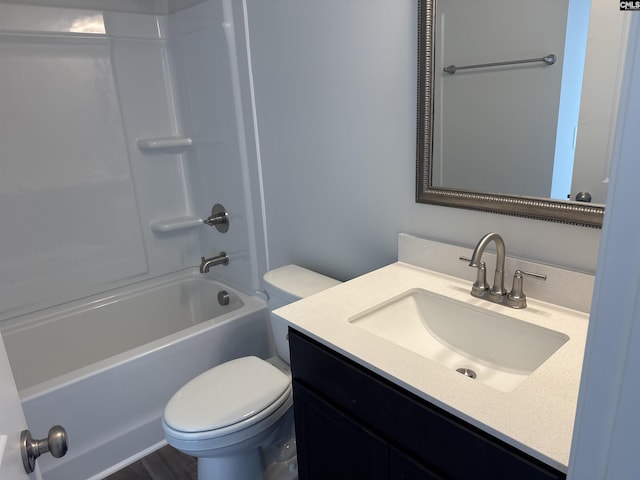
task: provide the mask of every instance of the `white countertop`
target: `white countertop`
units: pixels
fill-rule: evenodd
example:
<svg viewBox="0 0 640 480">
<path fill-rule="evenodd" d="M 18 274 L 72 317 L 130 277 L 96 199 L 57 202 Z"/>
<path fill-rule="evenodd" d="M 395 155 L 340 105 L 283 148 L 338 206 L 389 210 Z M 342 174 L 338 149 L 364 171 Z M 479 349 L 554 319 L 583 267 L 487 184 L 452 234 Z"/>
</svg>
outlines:
<svg viewBox="0 0 640 480">
<path fill-rule="evenodd" d="M 528 307 L 520 311 L 472 297 L 469 293 L 471 282 L 403 263 L 398 262 L 279 309 L 275 313 L 290 322 L 295 328 L 422 398 L 518 448 L 561 471 L 567 471 L 588 322 L 588 314 L 528 298 Z M 511 392 L 503 392 L 468 378 L 348 322 L 349 318 L 414 288 L 421 288 L 566 334 L 570 339 L 543 364 Z"/>
</svg>

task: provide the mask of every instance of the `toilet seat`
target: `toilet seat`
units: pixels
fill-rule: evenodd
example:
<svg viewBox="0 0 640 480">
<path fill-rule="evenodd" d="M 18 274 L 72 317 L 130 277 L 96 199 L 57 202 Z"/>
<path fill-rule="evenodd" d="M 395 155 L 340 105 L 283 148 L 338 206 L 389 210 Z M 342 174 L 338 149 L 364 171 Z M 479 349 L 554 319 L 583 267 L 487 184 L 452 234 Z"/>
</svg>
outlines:
<svg viewBox="0 0 640 480">
<path fill-rule="evenodd" d="M 291 397 L 291 384 L 290 377 L 269 363 L 253 356 L 236 359 L 222 364 L 207 371 L 196 377 L 186 384 L 171 398 L 165 409 L 163 422 L 165 429 L 170 429 L 172 438 L 192 441 L 204 438 L 209 439 L 228 435 L 250 427 L 273 414 Z"/>
</svg>

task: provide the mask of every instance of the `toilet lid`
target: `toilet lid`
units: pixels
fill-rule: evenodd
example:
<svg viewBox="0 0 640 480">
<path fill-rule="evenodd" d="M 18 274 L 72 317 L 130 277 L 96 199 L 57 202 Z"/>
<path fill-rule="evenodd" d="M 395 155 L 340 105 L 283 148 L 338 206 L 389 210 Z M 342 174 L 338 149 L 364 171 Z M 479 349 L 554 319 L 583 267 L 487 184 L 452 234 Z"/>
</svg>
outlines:
<svg viewBox="0 0 640 480">
<path fill-rule="evenodd" d="M 237 423 L 255 415 L 269 406 L 284 394 L 290 384 L 290 378 L 272 365 L 254 356 L 229 361 L 207 371 L 193 379 L 176 392 L 165 408 L 164 417 L 166 424 L 173 429 L 185 432 L 197 432 L 218 429 Z"/>
</svg>

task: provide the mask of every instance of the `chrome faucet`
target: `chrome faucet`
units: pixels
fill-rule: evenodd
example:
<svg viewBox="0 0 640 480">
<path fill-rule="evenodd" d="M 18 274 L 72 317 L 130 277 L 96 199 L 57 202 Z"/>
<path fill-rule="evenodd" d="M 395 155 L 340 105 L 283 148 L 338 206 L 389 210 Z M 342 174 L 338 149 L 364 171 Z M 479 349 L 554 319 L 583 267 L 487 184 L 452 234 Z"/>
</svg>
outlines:
<svg viewBox="0 0 640 480">
<path fill-rule="evenodd" d="M 484 285 L 482 289 L 478 288 L 473 288 L 471 294 L 476 297 L 481 298 L 487 298 L 496 303 L 503 303 L 507 293 L 504 286 L 505 245 L 504 241 L 500 235 L 496 233 L 488 233 L 480 239 L 474 250 L 470 261 L 469 266 L 478 268 L 482 268 L 482 263 L 481 259 L 485 249 L 492 240 L 496 247 L 496 262 L 493 285 L 488 291 L 488 286 Z"/>
<path fill-rule="evenodd" d="M 511 292 L 507 292 L 504 286 L 505 246 L 504 241 L 500 235 L 496 233 L 488 233 L 482 237 L 476 246 L 470 259 L 466 257 L 460 257 L 461 260 L 469 261 L 469 266 L 474 267 L 478 269 L 477 278 L 472 287 L 471 292 L 472 296 L 508 306 L 515 309 L 527 308 L 526 297 L 523 290 L 523 276 L 530 276 L 542 280 L 546 280 L 546 275 L 516 270 L 514 275 L 512 288 Z M 496 263 L 494 275 L 494 282 L 490 289 L 486 282 L 486 270 L 485 263 L 481 259 L 485 249 L 492 240 L 496 244 Z"/>
<path fill-rule="evenodd" d="M 201 257 L 200 273 L 208 273 L 210 270 L 210 268 L 219 265 L 228 265 L 229 261 L 229 256 L 223 250 L 218 255 L 209 258 Z"/>
</svg>

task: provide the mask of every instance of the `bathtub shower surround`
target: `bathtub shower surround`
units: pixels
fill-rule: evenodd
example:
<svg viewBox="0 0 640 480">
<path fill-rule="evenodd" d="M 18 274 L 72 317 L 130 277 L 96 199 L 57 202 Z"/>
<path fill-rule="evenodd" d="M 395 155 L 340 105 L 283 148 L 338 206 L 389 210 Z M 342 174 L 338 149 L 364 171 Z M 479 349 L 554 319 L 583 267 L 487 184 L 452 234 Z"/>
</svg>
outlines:
<svg viewBox="0 0 640 480">
<path fill-rule="evenodd" d="M 236 32 L 230 6 L 223 8 L 222 1 L 209 1 L 168 16 L 162 16 L 0 4 L 0 57 L 3 67 L 0 78 L 4 87 L 0 93 L 0 139 L 4 166 L 0 186 L 0 217 L 3 221 L 1 258 L 0 320 L 10 318 L 148 278 L 198 265 L 202 254 L 225 249 L 233 262 L 218 278 L 248 291 L 260 288 L 255 233 L 260 230 L 253 202 L 246 138 L 250 137 L 241 101 L 242 79 L 238 69 Z M 233 226 L 225 236 L 199 222 L 179 222 L 183 219 L 206 219 L 217 202 L 227 206 Z"/>
<path fill-rule="evenodd" d="M 244 355 L 268 356 L 271 352 L 267 310 L 264 302 L 206 278 L 193 269 L 152 280 L 67 305 L 32 314 L 18 321 L 10 321 L 3 334 L 30 429 L 35 432 L 46 432 L 51 425 L 58 423 L 64 426 L 69 436 L 70 449 L 62 460 L 43 455 L 38 461 L 45 480 L 66 480 L 74 478 L 100 478 L 165 443 L 161 423 L 162 412 L 169 399 L 187 380 L 222 362 Z M 227 306 L 218 305 L 217 293 L 227 291 L 231 300 Z M 47 362 L 41 362 L 40 352 L 47 352 Z"/>
<path fill-rule="evenodd" d="M 64 459 L 39 458 L 45 480 L 100 477 L 164 443 L 160 420 L 163 407 L 178 387 L 202 371 L 237 356 L 272 354 L 264 300 L 244 295 L 259 289 L 265 254 L 257 245 L 263 245 L 257 182 L 249 163 L 256 157 L 247 138 L 253 138 L 250 107 L 242 102 L 249 84 L 245 70 L 243 21 L 235 20 L 230 0 L 209 0 L 179 12 L 163 16 L 0 3 L 0 83 L 0 140 L 3 170 L 0 180 L 0 324 L 30 428 L 38 436 L 57 423 L 68 429 L 70 449 Z M 214 204 L 225 204 L 231 226 L 225 234 L 203 224 Z M 230 264 L 202 275 L 197 271 L 202 256 L 225 250 Z M 230 305 L 218 306 L 217 295 L 223 290 Z"/>
</svg>

